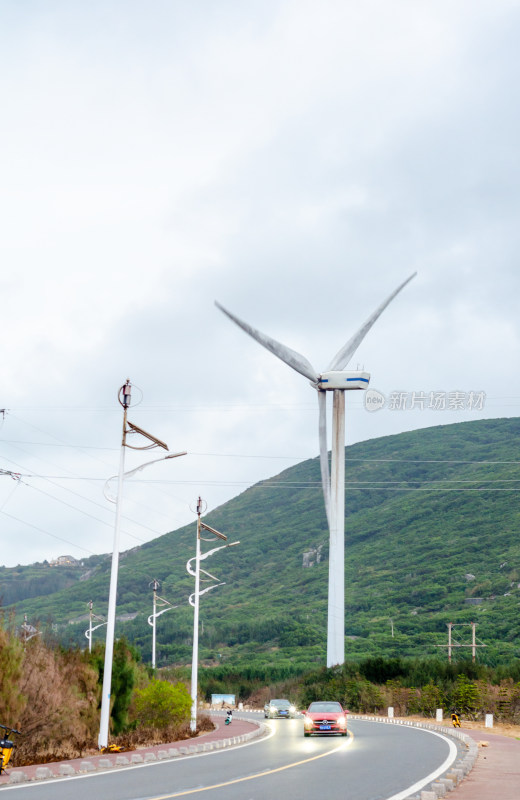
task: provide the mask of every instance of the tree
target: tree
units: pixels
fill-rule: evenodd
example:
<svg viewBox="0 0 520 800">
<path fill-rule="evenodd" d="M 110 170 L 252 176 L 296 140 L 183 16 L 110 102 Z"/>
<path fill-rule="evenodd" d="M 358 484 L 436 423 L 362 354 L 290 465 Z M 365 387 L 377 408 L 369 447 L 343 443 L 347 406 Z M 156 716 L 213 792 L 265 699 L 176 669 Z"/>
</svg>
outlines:
<svg viewBox="0 0 520 800">
<path fill-rule="evenodd" d="M 457 681 L 452 693 L 452 702 L 456 710 L 462 713 L 473 715 L 478 710 L 479 702 L 479 693 L 477 685 L 468 680 L 464 674 L 457 675 Z"/>
<path fill-rule="evenodd" d="M 5 724 L 17 727 L 20 715 L 27 702 L 19 686 L 22 671 L 23 655 L 23 646 L 14 634 L 5 629 L 1 619 L 0 624 L 0 718 Z"/>
</svg>

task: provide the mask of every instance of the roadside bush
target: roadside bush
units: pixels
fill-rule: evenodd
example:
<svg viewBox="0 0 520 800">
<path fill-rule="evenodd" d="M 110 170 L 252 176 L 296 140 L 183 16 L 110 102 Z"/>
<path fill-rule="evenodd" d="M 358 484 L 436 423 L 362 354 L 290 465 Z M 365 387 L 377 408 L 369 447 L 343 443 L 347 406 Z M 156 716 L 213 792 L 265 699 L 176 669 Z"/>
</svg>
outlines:
<svg viewBox="0 0 520 800">
<path fill-rule="evenodd" d="M 380 713 L 385 705 L 387 704 L 381 687 L 371 683 L 367 680 L 359 680 L 359 710 L 364 713 Z"/>
<path fill-rule="evenodd" d="M 510 702 L 510 705 L 506 712 L 503 716 L 508 716 L 516 722 L 520 722 L 520 683 L 517 683 L 510 687 L 508 698 Z"/>
<path fill-rule="evenodd" d="M 172 726 L 177 727 L 184 722 L 188 722 L 190 718 L 191 698 L 184 683 L 173 684 L 153 678 L 148 685 L 135 691 L 133 700 L 132 717 L 137 725 L 163 730 Z"/>
<path fill-rule="evenodd" d="M 400 716 L 417 713 L 419 709 L 420 700 L 419 699 L 419 694 L 415 688 L 402 686 L 399 680 L 390 680 L 386 682 L 386 687 L 389 694 L 389 705 L 393 706 L 396 714 Z"/>
<path fill-rule="evenodd" d="M 424 716 L 431 717 L 435 716 L 436 709 L 445 707 L 444 706 L 445 699 L 441 690 L 438 686 L 431 682 L 420 689 L 419 706 L 419 710 Z"/>
</svg>

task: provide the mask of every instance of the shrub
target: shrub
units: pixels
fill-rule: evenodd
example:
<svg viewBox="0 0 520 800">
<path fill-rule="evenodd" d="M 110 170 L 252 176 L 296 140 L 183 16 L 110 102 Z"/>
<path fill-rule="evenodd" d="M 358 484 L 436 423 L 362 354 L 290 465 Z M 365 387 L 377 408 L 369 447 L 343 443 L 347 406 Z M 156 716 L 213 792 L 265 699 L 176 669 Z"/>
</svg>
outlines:
<svg viewBox="0 0 520 800">
<path fill-rule="evenodd" d="M 390 696 L 390 703 L 394 708 L 397 715 L 402 716 L 415 713 L 419 710 L 418 694 L 416 688 L 402 686 L 399 680 L 390 680 L 386 682 L 386 688 Z"/>
<path fill-rule="evenodd" d="M 386 704 L 384 695 L 380 687 L 365 680 L 360 680 L 360 710 L 365 713 L 380 713 Z"/>
<path fill-rule="evenodd" d="M 163 730 L 172 726 L 177 726 L 189 720 L 191 707 L 191 698 L 184 683 L 171 684 L 154 678 L 148 685 L 141 689 L 135 690 L 133 702 L 133 717 L 138 725 L 155 728 Z"/>
<path fill-rule="evenodd" d="M 443 694 L 440 688 L 431 682 L 423 687 L 420 692 L 419 709 L 425 716 L 434 716 L 437 708 L 443 708 L 444 704 Z"/>
</svg>

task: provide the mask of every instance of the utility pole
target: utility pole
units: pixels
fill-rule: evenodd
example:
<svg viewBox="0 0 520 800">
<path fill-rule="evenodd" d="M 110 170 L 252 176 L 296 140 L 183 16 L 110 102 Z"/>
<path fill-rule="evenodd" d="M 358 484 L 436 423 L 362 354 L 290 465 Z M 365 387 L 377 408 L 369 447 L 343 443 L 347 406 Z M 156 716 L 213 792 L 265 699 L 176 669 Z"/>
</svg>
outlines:
<svg viewBox="0 0 520 800">
<path fill-rule="evenodd" d="M 466 623 L 449 623 L 447 623 L 448 631 L 448 641 L 447 645 L 443 644 L 435 645 L 437 647 L 447 648 L 448 652 L 448 660 L 450 664 L 452 660 L 452 654 L 453 648 L 458 648 L 471 647 L 472 651 L 472 661 L 475 662 L 476 658 L 476 648 L 481 647 L 486 647 L 487 645 L 480 641 L 476 635 L 476 622 Z M 453 638 L 452 633 L 454 627 L 467 627 L 471 626 L 472 631 L 471 642 L 458 641 Z"/>
</svg>

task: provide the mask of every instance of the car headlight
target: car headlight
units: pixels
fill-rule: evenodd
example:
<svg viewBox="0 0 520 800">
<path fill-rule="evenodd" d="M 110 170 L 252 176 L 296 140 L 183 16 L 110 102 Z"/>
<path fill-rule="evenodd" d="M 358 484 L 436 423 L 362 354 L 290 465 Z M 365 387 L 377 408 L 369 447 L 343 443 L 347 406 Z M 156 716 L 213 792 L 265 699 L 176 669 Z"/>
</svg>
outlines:
<svg viewBox="0 0 520 800">
<path fill-rule="evenodd" d="M 291 713 L 295 713 L 296 709 L 295 707 L 291 705 L 289 709 L 290 714 Z"/>
<path fill-rule="evenodd" d="M 344 716 L 340 716 L 339 718 L 338 716 L 337 722 L 340 727 L 346 727 L 347 723 L 346 717 Z"/>
<path fill-rule="evenodd" d="M 307 729 L 311 729 L 313 726 L 313 720 L 309 717 L 305 717 L 304 720 L 304 728 Z"/>
</svg>

